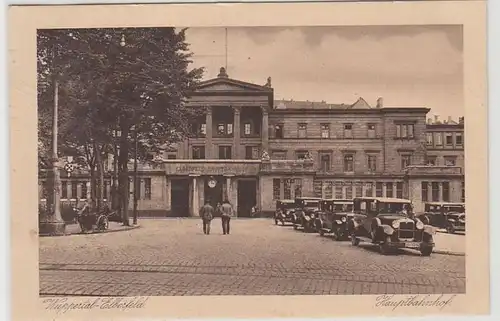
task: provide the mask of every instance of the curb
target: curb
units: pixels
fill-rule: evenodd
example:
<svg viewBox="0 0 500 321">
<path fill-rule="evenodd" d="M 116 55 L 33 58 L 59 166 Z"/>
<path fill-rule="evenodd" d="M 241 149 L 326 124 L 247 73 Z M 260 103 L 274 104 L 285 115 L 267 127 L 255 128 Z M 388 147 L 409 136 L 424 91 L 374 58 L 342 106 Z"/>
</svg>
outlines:
<svg viewBox="0 0 500 321">
<path fill-rule="evenodd" d="M 466 254 L 462 252 L 449 251 L 445 250 L 433 250 L 433 253 L 438 254 L 448 255 L 457 256 L 466 256 Z"/>
<path fill-rule="evenodd" d="M 98 234 L 102 234 L 118 232 L 129 231 L 135 229 L 140 228 L 140 225 L 136 225 L 134 226 L 129 226 L 121 229 L 117 229 L 101 231 L 95 231 L 91 233 L 80 233 L 82 232 L 74 233 L 67 233 L 60 235 L 38 234 L 40 235 L 37 236 L 42 237 L 53 237 L 72 236 L 92 235 Z"/>
</svg>

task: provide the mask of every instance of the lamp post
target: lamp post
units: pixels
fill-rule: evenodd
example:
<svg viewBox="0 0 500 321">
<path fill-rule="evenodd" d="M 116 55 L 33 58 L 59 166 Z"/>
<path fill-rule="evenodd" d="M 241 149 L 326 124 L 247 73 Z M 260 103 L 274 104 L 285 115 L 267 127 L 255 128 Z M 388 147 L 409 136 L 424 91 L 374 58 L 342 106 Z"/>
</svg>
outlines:
<svg viewBox="0 0 500 321">
<path fill-rule="evenodd" d="M 133 126 L 134 136 L 134 184 L 133 215 L 133 224 L 137 226 L 137 221 L 138 217 L 137 213 L 138 201 L 138 189 L 140 189 L 140 187 L 138 183 L 138 167 L 137 169 L 138 163 L 138 130 L 136 126 Z"/>
<path fill-rule="evenodd" d="M 118 146 L 116 140 L 120 138 L 121 136 L 121 131 L 119 130 L 113 130 L 113 137 L 115 138 L 114 143 L 113 169 L 113 174 L 112 195 L 112 205 L 114 210 L 117 210 L 119 208 L 118 203 L 119 205 L 118 194 Z"/>
</svg>

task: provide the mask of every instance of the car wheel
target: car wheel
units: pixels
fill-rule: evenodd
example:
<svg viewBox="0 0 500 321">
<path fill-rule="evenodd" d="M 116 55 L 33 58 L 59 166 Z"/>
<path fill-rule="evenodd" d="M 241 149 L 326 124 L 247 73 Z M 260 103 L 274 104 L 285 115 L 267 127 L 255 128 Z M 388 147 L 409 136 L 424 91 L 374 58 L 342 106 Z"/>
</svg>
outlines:
<svg viewBox="0 0 500 321">
<path fill-rule="evenodd" d="M 320 227 L 319 232 L 320 236 L 324 236 L 324 234 L 325 234 L 323 229 L 321 228 Z"/>
<path fill-rule="evenodd" d="M 275 225 L 278 225 L 278 221 L 279 220 L 275 219 Z"/>
<path fill-rule="evenodd" d="M 298 228 L 297 224 L 294 223 L 293 227 L 295 231 L 296 230 L 298 229 Z"/>
<path fill-rule="evenodd" d="M 282 227 L 283 226 L 285 225 L 284 220 L 281 220 Z"/>
<path fill-rule="evenodd" d="M 389 245 L 388 245 L 390 242 L 390 237 L 386 237 L 384 242 L 382 242 L 379 246 L 380 253 L 384 255 L 388 255 L 391 254 L 391 249 Z"/>
<path fill-rule="evenodd" d="M 360 239 L 355 236 L 355 234 L 351 234 L 351 242 L 353 246 L 358 246 L 360 242 Z"/>
<path fill-rule="evenodd" d="M 446 228 L 446 229 L 449 234 L 453 234 L 455 233 L 455 229 L 454 229 L 453 225 L 449 224 Z"/>
<path fill-rule="evenodd" d="M 422 245 L 420 249 L 421 255 L 424 256 L 430 256 L 433 250 L 433 247 L 432 246 Z"/>
</svg>

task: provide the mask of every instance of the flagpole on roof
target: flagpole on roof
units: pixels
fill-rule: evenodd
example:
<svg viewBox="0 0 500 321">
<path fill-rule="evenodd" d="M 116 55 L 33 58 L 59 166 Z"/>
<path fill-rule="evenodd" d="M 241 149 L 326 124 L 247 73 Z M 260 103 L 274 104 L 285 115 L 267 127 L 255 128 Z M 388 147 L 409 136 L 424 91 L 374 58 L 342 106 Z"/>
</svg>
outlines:
<svg viewBox="0 0 500 321">
<path fill-rule="evenodd" d="M 227 73 L 228 65 L 228 31 L 226 26 L 225 31 L 225 67 Z"/>
</svg>

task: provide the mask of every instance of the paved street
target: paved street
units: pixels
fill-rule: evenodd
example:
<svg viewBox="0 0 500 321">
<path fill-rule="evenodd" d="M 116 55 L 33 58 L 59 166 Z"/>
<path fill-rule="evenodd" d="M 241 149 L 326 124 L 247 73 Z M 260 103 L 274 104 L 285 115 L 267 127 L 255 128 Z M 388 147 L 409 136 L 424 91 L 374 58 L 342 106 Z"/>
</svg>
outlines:
<svg viewBox="0 0 500 321">
<path fill-rule="evenodd" d="M 414 293 L 465 293 L 465 256 L 434 254 L 429 257 L 421 257 L 417 252 L 405 251 L 396 255 L 382 256 L 371 246 L 354 247 L 348 242 L 336 242 L 330 239 L 294 230 L 290 227 L 275 226 L 270 219 L 233 219 L 231 223 L 231 235 L 222 235 L 219 218 L 212 223 L 212 234 L 207 236 L 202 233 L 199 219 L 179 219 L 149 220 L 143 219 L 139 229 L 113 233 L 40 238 L 40 295 L 128 295 L 256 295 L 271 294 L 288 295 Z"/>
</svg>

